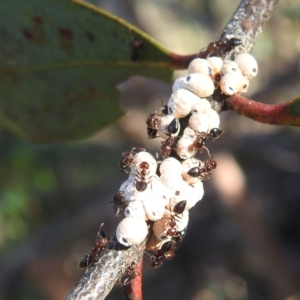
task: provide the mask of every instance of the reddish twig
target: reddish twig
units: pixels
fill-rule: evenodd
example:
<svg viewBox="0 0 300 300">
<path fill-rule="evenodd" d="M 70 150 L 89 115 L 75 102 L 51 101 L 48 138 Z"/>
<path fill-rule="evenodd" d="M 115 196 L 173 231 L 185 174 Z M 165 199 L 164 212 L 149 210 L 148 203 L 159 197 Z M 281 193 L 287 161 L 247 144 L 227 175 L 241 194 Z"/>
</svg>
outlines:
<svg viewBox="0 0 300 300">
<path fill-rule="evenodd" d="M 239 114 L 256 121 L 259 122 L 272 125 L 285 125 L 300 126 L 300 114 L 299 107 L 297 110 L 298 103 L 300 99 L 293 99 L 281 104 L 275 105 L 264 104 L 250 99 L 245 98 L 241 96 L 236 95 L 226 99 L 224 109 L 236 111 Z"/>
<path fill-rule="evenodd" d="M 137 266 L 135 270 L 136 274 L 136 277 L 131 280 L 127 285 L 124 285 L 123 290 L 124 300 L 142 300 L 142 266 L 143 260 L 141 257 L 141 259 L 137 264 Z"/>
</svg>

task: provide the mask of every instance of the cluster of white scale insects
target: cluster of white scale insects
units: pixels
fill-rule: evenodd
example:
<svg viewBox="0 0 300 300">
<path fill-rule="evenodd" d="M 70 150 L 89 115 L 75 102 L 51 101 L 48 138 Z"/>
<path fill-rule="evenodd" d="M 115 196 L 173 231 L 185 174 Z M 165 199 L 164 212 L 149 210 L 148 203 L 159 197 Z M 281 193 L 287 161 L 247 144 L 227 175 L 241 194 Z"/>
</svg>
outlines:
<svg viewBox="0 0 300 300">
<path fill-rule="evenodd" d="M 115 214 L 123 217 L 116 230 L 116 237 L 119 243 L 127 247 L 139 244 L 147 238 L 146 249 L 155 252 L 150 258 L 152 268 L 160 266 L 164 260 L 172 258 L 177 244 L 184 237 L 189 219 L 189 211 L 204 195 L 203 180 L 207 180 L 217 164 L 204 143 L 218 139 L 224 132 L 219 126 L 220 121 L 219 115 L 211 106 L 211 98 L 214 92 L 218 89 L 220 93 L 229 96 L 246 92 L 249 85 L 249 80 L 257 74 L 258 68 L 256 60 L 249 54 L 240 54 L 233 60 L 223 60 L 219 57 L 197 58 L 190 62 L 187 76 L 176 79 L 167 105 L 161 108 L 159 112 L 151 113 L 148 117 L 146 122 L 149 139 L 159 137 L 164 140 L 155 157 L 141 148 L 135 148 L 122 154 L 119 166 L 121 171 L 129 173 L 129 177 L 121 186 L 118 193 L 113 197 L 114 208 Z M 196 157 L 197 153 L 204 153 L 209 158 L 202 161 Z"/>
</svg>

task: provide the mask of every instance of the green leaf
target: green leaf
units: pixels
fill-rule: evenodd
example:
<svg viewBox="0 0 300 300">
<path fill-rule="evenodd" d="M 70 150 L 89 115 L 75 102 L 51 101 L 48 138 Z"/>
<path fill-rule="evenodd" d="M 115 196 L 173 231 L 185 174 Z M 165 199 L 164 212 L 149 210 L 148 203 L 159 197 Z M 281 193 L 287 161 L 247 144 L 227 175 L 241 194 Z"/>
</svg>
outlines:
<svg viewBox="0 0 300 300">
<path fill-rule="evenodd" d="M 298 95 L 295 99 L 291 100 L 287 107 L 287 109 L 292 117 L 297 118 L 298 120 L 297 124 L 300 125 L 300 95 Z"/>
<path fill-rule="evenodd" d="M 42 143 L 65 141 L 87 137 L 108 124 L 117 120 L 123 113 L 119 103 L 119 95 L 116 86 L 132 75 L 138 75 L 155 78 L 166 81 L 170 80 L 174 66 L 174 55 L 161 47 L 148 36 L 119 18 L 84 2 L 65 0 L 3 0 L 0 11 L 0 128 L 9 131 L 26 140 Z"/>
</svg>

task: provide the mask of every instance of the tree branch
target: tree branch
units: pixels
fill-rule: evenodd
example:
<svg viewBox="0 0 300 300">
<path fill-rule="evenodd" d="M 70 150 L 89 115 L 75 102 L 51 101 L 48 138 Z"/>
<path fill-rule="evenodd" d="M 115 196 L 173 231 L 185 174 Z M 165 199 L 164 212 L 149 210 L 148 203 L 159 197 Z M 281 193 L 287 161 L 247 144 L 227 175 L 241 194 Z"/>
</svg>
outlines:
<svg viewBox="0 0 300 300">
<path fill-rule="evenodd" d="M 142 259 L 145 246 L 145 243 L 128 248 L 124 247 L 117 242 L 115 236 L 111 239 L 112 243 L 109 248 L 104 250 L 101 254 L 99 260 L 90 266 L 73 290 L 69 294 L 66 298 L 66 300 L 103 300 L 109 293 L 117 281 L 124 273 L 126 269 L 130 266 L 132 262 L 139 263 Z"/>
<path fill-rule="evenodd" d="M 236 11 L 223 30 L 220 40 L 226 40 L 234 37 L 242 40 L 242 44 L 226 54 L 225 59 L 233 59 L 237 54 L 250 52 L 254 46 L 258 37 L 261 33 L 266 23 L 269 19 L 278 1 L 279 0 L 242 0 Z M 204 50 L 199 53 L 188 55 L 180 55 L 173 53 L 171 55 L 173 59 L 171 65 L 180 68 L 187 68 L 190 62 L 196 57 L 205 58 L 208 56 L 209 52 Z"/>
<path fill-rule="evenodd" d="M 273 10 L 278 1 L 279 0 L 242 0 L 240 4 L 235 13 L 224 29 L 221 36 L 221 40 L 225 40 L 234 37 L 238 38 L 242 40 L 242 44 L 234 49 L 233 53 L 228 54 L 234 57 L 234 56 L 240 53 L 247 53 L 251 51 L 258 37 L 261 33 L 266 23 L 269 19 Z"/>
<path fill-rule="evenodd" d="M 285 125 L 300 126 L 300 113 L 294 110 L 293 111 L 294 104 L 300 100 L 297 98 L 278 105 L 271 105 L 265 104 L 248 99 L 238 95 L 233 95 L 235 96 L 230 97 L 225 100 L 225 105 L 224 109 L 232 110 L 242 115 L 259 122 L 272 125 Z"/>
<path fill-rule="evenodd" d="M 261 33 L 266 23 L 269 19 L 278 1 L 279 0 L 242 0 L 234 15 L 225 27 L 221 36 L 221 40 L 226 40 L 234 37 L 242 40 L 242 44 L 226 54 L 224 59 L 234 59 L 236 55 L 242 53 L 246 53 L 251 52 L 252 48 L 253 48 L 258 37 Z M 213 97 L 212 106 L 215 110 L 219 112 L 225 110 L 224 108 L 226 96 L 224 94 L 220 95 L 217 95 L 217 97 Z"/>
<path fill-rule="evenodd" d="M 89 300 L 104 299 L 112 288 L 114 284 L 132 262 L 139 262 L 143 255 L 144 245 L 139 245 L 127 249 L 119 250 L 115 248 L 110 250 L 108 249 L 103 252 L 98 262 L 95 262 L 87 271 L 72 292 L 67 296 L 66 300 L 70 300 L 89 299 Z M 278 0 L 242 0 L 240 5 L 231 19 L 224 29 L 221 39 L 225 39 L 235 37 L 242 40 L 243 44 L 228 54 L 233 56 L 241 52 L 249 52 L 253 47 L 257 38 L 261 32 Z M 196 57 L 207 57 L 205 51 L 198 54 L 183 56 L 173 54 L 173 60 L 172 64 L 178 66 L 178 68 L 187 68 L 190 61 Z M 224 102 L 219 103 L 221 109 Z M 230 102 L 226 104 L 229 109 Z"/>
</svg>

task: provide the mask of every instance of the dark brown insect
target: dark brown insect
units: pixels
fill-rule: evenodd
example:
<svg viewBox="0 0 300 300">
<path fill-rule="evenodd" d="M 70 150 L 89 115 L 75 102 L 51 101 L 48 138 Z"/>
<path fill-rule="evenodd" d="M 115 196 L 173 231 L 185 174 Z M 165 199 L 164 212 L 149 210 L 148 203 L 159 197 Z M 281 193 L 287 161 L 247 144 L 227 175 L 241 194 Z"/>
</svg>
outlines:
<svg viewBox="0 0 300 300">
<path fill-rule="evenodd" d="M 122 192 L 119 191 L 118 194 L 115 195 L 114 194 L 112 203 L 114 204 L 113 207 L 114 212 L 116 216 L 119 216 L 123 214 L 125 207 L 126 209 L 127 204 L 124 197 L 122 196 Z"/>
<path fill-rule="evenodd" d="M 191 168 L 187 173 L 189 175 L 193 177 L 197 177 L 201 179 L 202 180 L 207 180 L 209 179 L 209 175 L 213 173 L 211 172 L 217 167 L 217 163 L 213 157 L 209 158 L 211 159 L 205 161 L 203 167 L 201 167 L 201 162 L 200 162 L 198 167 Z"/>
<path fill-rule="evenodd" d="M 235 38 L 231 38 L 226 40 L 221 40 L 214 42 L 209 43 L 209 44 L 206 49 L 201 51 L 200 53 L 205 52 L 207 52 L 207 56 L 206 57 L 214 55 L 221 55 L 232 50 L 236 47 L 242 44 L 242 41 L 239 39 Z"/>
<path fill-rule="evenodd" d="M 145 151 L 145 149 L 143 148 L 139 148 L 133 147 L 131 151 L 127 151 L 122 153 L 121 158 L 119 162 L 119 169 L 122 173 L 123 172 L 129 173 L 130 171 L 131 166 L 134 158 L 137 152 L 136 151 L 136 150 L 141 151 Z"/>
<path fill-rule="evenodd" d="M 140 51 L 143 47 L 143 42 L 134 37 L 133 37 L 130 42 L 129 47 L 130 45 L 131 52 L 130 57 L 133 62 L 136 62 L 140 57 Z"/>
<path fill-rule="evenodd" d="M 148 139 L 153 139 L 159 136 L 156 134 L 159 132 L 155 129 L 147 128 L 147 131 Z"/>
<path fill-rule="evenodd" d="M 177 227 L 176 220 L 179 216 L 179 215 L 183 213 L 185 209 L 187 201 L 185 200 L 183 200 L 179 202 L 173 207 L 173 210 L 174 214 L 171 214 L 168 224 L 169 228 L 167 231 L 167 236 L 175 237 L 173 236 L 175 236 L 177 232 L 176 227 Z"/>
<path fill-rule="evenodd" d="M 105 248 L 109 241 L 109 240 L 106 236 L 105 232 L 102 230 L 100 229 L 103 227 L 104 223 L 103 222 L 100 226 L 99 230 L 97 233 L 96 239 L 93 247 L 90 253 L 85 254 L 81 261 L 80 260 L 79 268 L 83 268 L 87 267 L 98 258 L 101 251 L 101 250 Z"/>
<path fill-rule="evenodd" d="M 182 241 L 186 234 L 187 227 L 181 231 L 177 231 L 175 236 L 172 237 L 172 239 L 176 244 Z"/>
<path fill-rule="evenodd" d="M 212 128 L 207 135 L 207 138 L 214 141 L 215 140 L 219 138 L 224 132 L 225 131 L 219 128 Z"/>
<path fill-rule="evenodd" d="M 139 164 L 139 171 L 136 172 L 135 175 L 136 180 L 135 183 L 136 190 L 140 192 L 145 191 L 148 185 L 148 181 L 147 180 L 151 178 L 148 178 L 149 172 L 149 167 L 150 167 L 148 162 L 144 161 Z"/>
<path fill-rule="evenodd" d="M 176 249 L 177 249 L 176 243 L 172 240 L 171 239 L 171 243 L 172 241 L 169 251 L 166 251 L 164 254 L 164 256 L 166 260 L 170 260 L 170 259 L 174 258 Z"/>
<path fill-rule="evenodd" d="M 168 158 L 170 156 L 171 152 L 174 147 L 176 142 L 176 138 L 169 136 L 166 140 L 162 142 L 162 146 L 160 147 L 159 152 L 160 156 L 164 159 Z"/>
<path fill-rule="evenodd" d="M 195 131 L 196 135 L 196 137 L 192 144 L 188 147 L 189 152 L 190 151 L 199 150 L 206 147 L 204 147 L 205 143 L 208 139 L 213 141 L 219 138 L 224 132 L 225 131 L 219 128 L 212 128 L 208 133 L 204 132 Z"/>
<path fill-rule="evenodd" d="M 156 251 L 154 253 L 150 258 L 152 262 L 151 261 L 150 267 L 152 268 L 156 268 L 160 267 L 163 263 L 164 260 L 168 258 L 169 259 L 170 259 L 175 256 L 173 249 L 174 245 L 174 241 L 170 240 L 172 241 L 165 242 L 162 246 L 161 249 L 159 249 Z M 170 253 L 172 250 L 172 254 L 170 254 Z"/>
<path fill-rule="evenodd" d="M 157 134 L 157 127 L 160 121 L 161 117 L 168 114 L 167 107 L 167 105 L 161 107 L 161 113 L 156 112 L 154 113 L 150 113 L 147 118 L 146 122 L 147 126 L 147 130 L 148 138 L 151 139 L 158 137 Z"/>
<path fill-rule="evenodd" d="M 121 278 L 121 283 L 124 285 L 126 285 L 136 277 L 140 274 L 136 271 L 137 265 L 134 261 L 125 271 L 124 275 Z"/>
<path fill-rule="evenodd" d="M 151 261 L 152 261 L 150 265 L 151 268 L 156 268 L 160 267 L 163 263 L 164 260 L 168 260 L 172 259 L 175 255 L 175 252 L 177 248 L 177 244 L 183 239 L 186 233 L 186 228 L 180 232 L 175 230 L 175 234 L 171 236 L 171 240 L 166 242 L 162 245 L 160 249 L 156 250 L 152 256 L 150 256 Z M 174 221 L 174 229 L 176 226 L 175 217 L 179 214 L 183 213 L 184 210 L 186 205 L 186 200 L 184 200 L 179 202 L 174 206 L 173 211 L 176 213 L 172 217 Z"/>
</svg>

